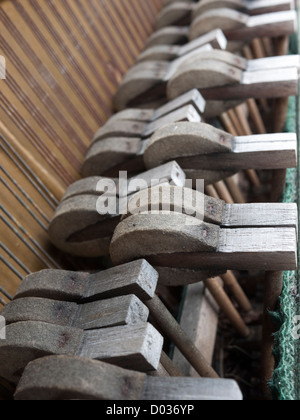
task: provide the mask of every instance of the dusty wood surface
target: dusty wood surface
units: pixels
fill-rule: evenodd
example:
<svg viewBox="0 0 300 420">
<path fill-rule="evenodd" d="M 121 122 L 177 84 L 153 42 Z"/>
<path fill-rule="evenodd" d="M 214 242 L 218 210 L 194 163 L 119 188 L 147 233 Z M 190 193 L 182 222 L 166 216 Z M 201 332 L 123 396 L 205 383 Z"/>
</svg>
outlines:
<svg viewBox="0 0 300 420">
<path fill-rule="evenodd" d="M 53 356 L 31 362 L 27 367 L 15 393 L 15 400 L 109 400 L 113 401 L 160 400 L 229 400 L 242 400 L 242 395 L 235 381 L 224 380 L 190 379 L 186 378 L 178 378 L 174 380 L 167 378 L 151 378 L 142 373 L 130 371 L 103 363 L 75 357 L 61 356 Z"/>
<path fill-rule="evenodd" d="M 87 257 L 94 257 L 105 256 L 109 254 L 109 244 L 115 228 L 120 220 L 120 215 L 126 212 L 127 204 L 127 197 L 134 193 L 139 189 L 144 189 L 152 185 L 169 182 L 175 185 L 179 185 L 183 186 L 185 182 L 185 175 L 176 162 L 172 162 L 141 174 L 137 177 L 115 183 L 114 179 L 97 178 L 93 177 L 88 180 L 79 181 L 68 190 L 63 200 L 57 209 L 50 224 L 49 231 L 49 235 L 54 245 L 61 250 L 72 255 Z M 109 195 L 113 203 L 113 208 L 108 211 L 105 201 Z M 108 193 L 107 186 L 112 187 Z M 99 185 L 100 180 L 104 186 Z M 109 214 L 112 212 L 116 214 Z"/>
<path fill-rule="evenodd" d="M 149 168 L 154 167 L 171 159 L 175 159 L 183 169 L 209 170 L 237 171 L 241 169 L 279 169 L 283 166 L 288 168 L 297 166 L 297 137 L 294 133 L 263 135 L 256 135 L 241 137 L 236 137 L 203 123 L 193 124 L 179 123 L 177 124 L 170 124 L 163 129 L 157 131 L 146 145 L 144 156 L 145 165 Z"/>
<path fill-rule="evenodd" d="M 144 52 L 142 52 L 138 58 L 138 62 L 159 60 L 166 61 L 170 61 L 174 60 L 179 57 L 187 54 L 205 44 L 210 44 L 214 49 L 218 50 L 222 50 L 226 49 L 227 44 L 227 40 L 221 30 L 217 29 L 210 32 L 182 46 L 178 45 L 158 45 L 147 48 Z"/>
<path fill-rule="evenodd" d="M 294 270 L 297 266 L 297 234 L 296 229 L 287 227 L 279 228 L 246 228 L 222 229 L 218 226 L 202 223 L 195 228 L 195 218 L 175 213 L 171 215 L 160 214 L 132 216 L 120 223 L 115 232 L 110 248 L 112 260 L 116 265 L 145 256 L 152 265 L 180 268 L 196 268 L 201 269 L 218 268 L 234 270 L 250 270 L 254 268 L 258 269 L 276 271 Z"/>
<path fill-rule="evenodd" d="M 137 298 L 133 295 L 129 295 L 80 305 L 73 303 L 40 298 L 24 298 L 15 300 L 6 305 L 1 314 L 5 317 L 7 325 L 14 323 L 26 321 L 34 321 L 50 323 L 55 325 L 68 326 L 87 330 L 126 325 L 131 325 L 142 322 L 147 322 L 149 313 L 147 307 Z"/>
<path fill-rule="evenodd" d="M 32 274 L 24 279 L 15 297 L 17 299 L 28 297 L 35 297 L 66 301 L 79 303 L 99 301 L 101 299 L 106 299 L 120 296 L 133 294 L 143 301 L 153 297 L 157 286 L 158 274 L 145 260 L 139 260 L 131 263 L 112 268 L 108 270 L 93 274 L 54 270 L 44 270 L 38 273 Z"/>
<path fill-rule="evenodd" d="M 265 37 L 270 38 L 287 35 L 295 33 L 297 26 L 297 16 L 295 11 L 291 10 L 274 13 L 270 13 L 249 17 L 249 15 L 227 8 L 217 8 L 219 9 L 209 10 L 203 13 L 194 19 L 190 28 L 190 39 L 192 40 L 216 28 L 220 28 L 225 34 L 226 38 L 230 41 L 241 41 L 250 40 L 254 38 Z"/>
<path fill-rule="evenodd" d="M 151 371 L 157 369 L 160 360 L 163 342 L 162 336 L 149 324 L 138 324 L 134 326 L 126 326 L 90 331 L 84 331 L 80 329 L 60 326 L 39 322 L 21 322 L 7 326 L 7 339 L 0 342 L 0 352 L 1 356 L 0 367 L 0 376 L 12 383 L 17 384 L 25 368 L 29 362 L 48 355 L 70 355 L 105 361 L 127 368 L 144 371 Z"/>
</svg>

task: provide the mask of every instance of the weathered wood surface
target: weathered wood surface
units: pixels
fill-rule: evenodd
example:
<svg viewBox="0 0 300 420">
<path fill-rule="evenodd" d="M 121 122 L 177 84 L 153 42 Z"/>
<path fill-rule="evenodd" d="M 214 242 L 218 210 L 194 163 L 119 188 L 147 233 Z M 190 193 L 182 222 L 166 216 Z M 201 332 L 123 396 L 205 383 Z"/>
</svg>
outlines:
<svg viewBox="0 0 300 420">
<path fill-rule="evenodd" d="M 163 61 L 171 61 L 183 56 L 193 51 L 206 44 L 210 44 L 214 49 L 219 50 L 225 50 L 227 45 L 227 40 L 223 33 L 220 29 L 216 29 L 182 46 L 178 45 L 158 45 L 150 47 L 144 50 L 138 57 L 137 62 L 152 61 L 160 60 Z"/>
<path fill-rule="evenodd" d="M 230 228 L 245 227 L 294 227 L 298 232 L 298 213 L 297 204 L 272 203 L 238 204 L 228 205 L 224 201 L 207 196 L 201 192 L 179 187 L 167 185 L 163 185 L 154 187 L 148 190 L 141 191 L 136 194 L 129 200 L 128 207 L 128 214 L 123 216 L 123 220 L 131 215 L 142 214 L 150 214 L 156 212 L 176 212 L 192 216 L 204 222 Z"/>
<path fill-rule="evenodd" d="M 271 13 L 248 17 L 249 15 L 231 9 L 223 8 L 217 8 L 219 9 L 209 10 L 203 13 L 194 19 L 190 28 L 190 40 L 195 39 L 204 34 L 216 28 L 220 28 L 224 33 L 228 41 L 248 41 L 254 38 L 266 37 L 270 38 L 294 34 L 297 29 L 297 14 L 294 10 Z"/>
<path fill-rule="evenodd" d="M 142 373 L 126 370 L 100 362 L 75 357 L 61 356 L 52 357 L 37 360 L 29 364 L 22 377 L 15 394 L 15 400 L 108 400 L 112 401 L 165 400 L 241 400 L 242 396 L 237 384 L 230 380 L 218 380 L 175 378 L 176 379 L 151 378 Z"/>
<path fill-rule="evenodd" d="M 95 257 L 104 256 L 109 254 L 109 245 L 114 230 L 120 220 L 120 216 L 126 209 L 127 202 L 123 203 L 123 199 L 127 200 L 127 197 L 134 193 L 138 190 L 137 186 L 141 189 L 147 188 L 155 183 L 157 184 L 169 182 L 175 185 L 179 185 L 183 186 L 185 182 L 185 175 L 176 162 L 172 162 L 154 169 L 148 171 L 134 178 L 116 184 L 114 180 L 93 177 L 87 180 L 79 181 L 69 188 L 54 215 L 50 224 L 49 231 L 49 235 L 53 244 L 61 250 L 70 254 L 85 257 Z M 114 201 L 114 206 L 107 214 L 103 214 L 105 209 L 102 209 L 102 214 L 98 206 L 100 198 L 106 199 L 109 194 Z M 111 193 L 106 191 L 107 186 L 111 186 Z M 98 183 L 103 180 L 103 187 Z"/>
<path fill-rule="evenodd" d="M 148 39 L 145 45 L 147 49 L 148 48 L 158 45 L 166 45 L 179 44 L 183 42 L 187 42 L 189 37 L 189 26 L 182 27 L 174 26 L 170 26 L 165 28 L 164 28 L 154 32 Z"/>
<path fill-rule="evenodd" d="M 297 232 L 295 228 L 286 227 L 276 228 L 243 228 L 225 229 L 210 224 L 197 222 L 195 218 L 176 213 L 170 214 L 157 214 L 132 216 L 120 223 L 115 232 L 110 248 L 112 260 L 116 264 L 127 262 L 139 258 L 145 258 L 155 266 L 163 266 L 179 268 L 196 268 L 200 269 L 219 268 L 233 270 L 247 270 L 256 269 L 276 271 L 294 270 L 297 266 Z"/>
<path fill-rule="evenodd" d="M 210 11 L 220 9 L 225 9 L 243 12 L 243 15 L 250 16 L 286 11 L 290 11 L 295 9 L 295 2 L 288 0 L 284 1 L 274 0 L 248 2 L 248 3 L 241 1 L 230 0 L 228 1 L 200 1 L 199 4 L 177 1 L 178 2 L 173 2 L 164 7 L 158 16 L 155 26 L 157 30 L 174 24 L 187 23 Z"/>
<path fill-rule="evenodd" d="M 232 0 L 202 0 L 195 6 L 195 10 L 193 12 L 193 19 L 200 15 L 202 13 L 212 9 L 223 8 L 238 10 L 245 12 L 250 15 L 256 15 L 260 14 L 271 13 L 288 10 L 295 10 L 295 0 L 258 0 L 254 1 Z"/>
<path fill-rule="evenodd" d="M 145 103 L 145 99 L 150 101 L 167 96 L 170 101 L 192 89 L 200 89 L 205 99 L 210 101 L 219 100 L 239 100 L 251 97 L 260 98 L 296 95 L 298 91 L 298 81 L 299 57 L 288 58 L 285 63 L 284 58 L 258 61 L 253 64 L 237 56 L 224 51 L 213 50 L 211 46 L 207 44 L 171 62 L 159 61 L 150 61 L 139 63 L 128 72 L 115 95 L 115 105 L 118 110 L 122 110 L 132 103 Z"/>
<path fill-rule="evenodd" d="M 92 359 L 105 361 L 128 369 L 132 368 L 146 372 L 157 369 L 160 360 L 163 343 L 163 338 L 149 323 L 103 329 L 96 331 L 84 331 L 80 329 L 60 326 L 39 322 L 20 322 L 7 327 L 7 339 L 0 342 L 0 376 L 12 383 L 17 384 L 26 366 L 32 361 L 48 355 L 65 355 L 85 357 Z"/>
<path fill-rule="evenodd" d="M 115 114 L 109 119 L 109 123 L 113 123 L 117 121 L 135 121 L 149 123 L 153 122 L 166 115 L 183 107 L 188 105 L 192 105 L 197 111 L 200 116 L 204 112 L 206 103 L 204 99 L 200 93 L 197 89 L 194 89 L 182 95 L 172 101 L 167 102 L 166 104 L 156 109 L 134 109 L 130 108 L 119 112 Z"/>
<path fill-rule="evenodd" d="M 158 118 L 154 121 L 150 122 L 147 124 L 141 122 L 124 120 L 109 122 L 96 133 L 93 140 L 93 144 L 105 139 L 122 137 L 121 138 L 131 137 L 135 138 L 140 137 L 145 138 L 149 137 L 157 130 L 170 123 L 178 121 L 201 121 L 201 117 L 197 109 L 194 108 L 193 105 L 186 105 Z"/>
<path fill-rule="evenodd" d="M 131 263 L 112 268 L 108 270 L 92 274 L 86 273 L 74 272 L 55 270 L 45 270 L 30 275 L 25 278 L 16 294 L 15 299 L 30 297 L 36 297 L 80 303 L 94 302 L 102 299 L 106 299 L 133 294 L 143 301 L 153 298 L 156 290 L 158 279 L 158 273 L 144 260 L 139 260 Z"/>
<path fill-rule="evenodd" d="M 7 325 L 14 323 L 26 321 L 34 321 L 50 323 L 55 325 L 68 326 L 85 330 L 97 329 L 125 325 L 131 325 L 142 322 L 147 322 L 149 314 L 147 307 L 134 295 L 129 295 L 80 305 L 73 303 L 40 298 L 34 298 L 30 297 L 14 300 L 5 306 L 2 313 L 6 320 Z"/>
<path fill-rule="evenodd" d="M 221 130 L 215 128 L 203 123 L 195 124 L 178 123 L 169 125 L 155 133 L 147 144 L 144 154 L 144 162 L 148 168 L 154 167 L 171 159 L 175 159 L 183 169 L 206 170 L 236 171 L 242 169 L 280 169 L 281 166 L 286 167 L 297 167 L 297 137 L 294 133 L 263 135 L 257 135 L 241 137 L 235 137 Z"/>
</svg>

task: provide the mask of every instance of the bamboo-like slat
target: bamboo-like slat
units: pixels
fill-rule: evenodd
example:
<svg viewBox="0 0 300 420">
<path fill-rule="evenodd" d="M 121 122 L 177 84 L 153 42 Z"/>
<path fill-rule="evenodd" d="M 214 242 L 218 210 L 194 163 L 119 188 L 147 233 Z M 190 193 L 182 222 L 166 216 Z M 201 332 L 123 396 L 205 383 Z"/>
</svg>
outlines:
<svg viewBox="0 0 300 420">
<path fill-rule="evenodd" d="M 80 177 L 80 170 L 88 147 L 94 134 L 106 121 L 112 112 L 112 98 L 124 75 L 134 62 L 152 31 L 155 18 L 164 0 L 141 1 L 137 0 L 30 0 L 2 0 L 0 4 L 0 54 L 5 57 L 7 67 L 6 80 L 0 80 L 0 190 L 1 194 L 0 209 L 0 307 L 14 295 L 24 274 L 46 268 L 78 268 L 77 264 L 60 255 L 50 244 L 47 231 L 49 223 L 58 202 L 67 186 Z"/>
</svg>

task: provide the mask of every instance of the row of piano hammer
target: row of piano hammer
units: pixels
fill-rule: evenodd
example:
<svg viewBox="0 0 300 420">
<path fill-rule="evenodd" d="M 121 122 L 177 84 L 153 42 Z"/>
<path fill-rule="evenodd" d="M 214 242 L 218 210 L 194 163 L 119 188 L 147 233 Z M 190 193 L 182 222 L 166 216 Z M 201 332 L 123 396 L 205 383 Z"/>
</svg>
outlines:
<svg viewBox="0 0 300 420">
<path fill-rule="evenodd" d="M 207 118 L 218 115 L 249 98 L 268 98 L 298 95 L 299 56 L 281 57 L 247 61 L 238 54 L 239 48 L 256 36 L 270 37 L 290 34 L 296 31 L 296 15 L 291 1 L 265 1 L 245 2 L 237 0 L 211 1 L 202 0 L 198 2 L 168 2 L 158 18 L 157 31 L 150 39 L 136 66 L 128 72 L 116 95 L 115 106 L 118 111 L 96 134 L 83 166 L 83 179 L 68 189 L 53 219 L 49 231 L 52 242 L 64 252 L 81 257 L 110 257 L 116 268 L 94 274 L 48 271 L 33 274 L 24 280 L 14 300 L 4 308 L 3 313 L 7 323 L 6 340 L 0 341 L 0 376 L 17 388 L 15 398 L 20 399 L 175 399 L 242 399 L 236 382 L 219 379 L 206 357 L 171 315 L 155 293 L 157 283 L 170 286 L 204 283 L 239 334 L 247 337 L 249 330 L 224 291 L 220 277 L 230 285 L 241 310 L 250 311 L 251 305 L 230 270 L 246 270 L 257 269 L 268 271 L 294 270 L 297 266 L 297 209 L 295 205 L 271 204 L 229 204 L 195 190 L 197 180 L 204 179 L 206 187 L 246 169 L 283 169 L 297 166 L 297 139 L 295 134 L 277 134 L 258 136 L 236 137 L 206 123 Z M 188 362 L 203 379 L 186 378 L 163 351 L 163 336 L 172 340 Z M 115 214 L 99 215 L 99 204 L 105 193 L 105 202 L 115 199 Z M 191 196 L 190 207 L 182 205 L 184 196 Z M 129 179 L 117 179 L 120 171 L 127 171 Z M 183 20 L 188 26 L 169 26 Z M 148 322 L 149 312 L 155 326 Z M 165 204 L 172 212 L 165 213 Z M 137 186 L 142 190 L 135 195 Z M 106 194 L 112 184 L 111 194 Z"/>
</svg>

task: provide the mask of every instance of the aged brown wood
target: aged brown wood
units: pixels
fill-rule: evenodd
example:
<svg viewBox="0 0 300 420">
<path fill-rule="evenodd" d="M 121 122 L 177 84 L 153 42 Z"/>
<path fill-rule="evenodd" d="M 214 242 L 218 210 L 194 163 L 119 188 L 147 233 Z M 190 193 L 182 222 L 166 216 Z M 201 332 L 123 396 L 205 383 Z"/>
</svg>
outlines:
<svg viewBox="0 0 300 420">
<path fill-rule="evenodd" d="M 150 324 L 142 323 L 131 326 L 126 326 L 90 331 L 84 331 L 77 328 L 65 327 L 39 322 L 21 322 L 7 326 L 7 339 L 0 342 L 0 376 L 12 383 L 17 384 L 26 366 L 32 361 L 48 355 L 70 355 L 105 361 L 119 366 L 144 372 L 156 370 L 159 364 L 163 343 L 163 338 Z"/>
<path fill-rule="evenodd" d="M 121 401 L 150 400 L 154 401 L 165 400 L 173 401 L 188 400 L 241 400 L 242 396 L 237 384 L 230 380 L 216 380 L 181 378 L 151 378 L 142 373 L 130 371 L 103 363 L 75 357 L 61 356 L 53 356 L 34 361 L 28 365 L 18 386 L 15 396 L 15 400 L 104 400 Z M 74 382 L 74 377 L 82 379 Z"/>
</svg>

